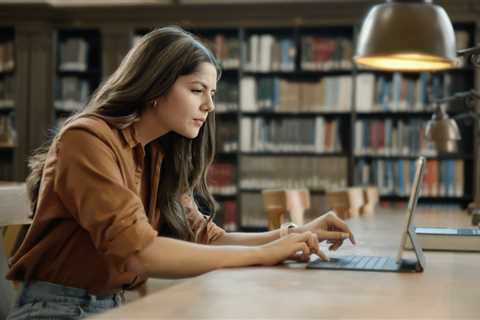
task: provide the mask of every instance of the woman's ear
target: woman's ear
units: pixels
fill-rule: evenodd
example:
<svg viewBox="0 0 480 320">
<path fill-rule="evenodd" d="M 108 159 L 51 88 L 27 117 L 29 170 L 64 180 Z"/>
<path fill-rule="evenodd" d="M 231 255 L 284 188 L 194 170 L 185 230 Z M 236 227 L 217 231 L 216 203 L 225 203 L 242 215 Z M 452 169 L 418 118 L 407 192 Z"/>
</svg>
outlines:
<svg viewBox="0 0 480 320">
<path fill-rule="evenodd" d="M 164 96 L 158 96 L 150 101 L 150 106 L 155 109 L 161 105 L 165 103 L 166 99 L 166 97 Z"/>
</svg>

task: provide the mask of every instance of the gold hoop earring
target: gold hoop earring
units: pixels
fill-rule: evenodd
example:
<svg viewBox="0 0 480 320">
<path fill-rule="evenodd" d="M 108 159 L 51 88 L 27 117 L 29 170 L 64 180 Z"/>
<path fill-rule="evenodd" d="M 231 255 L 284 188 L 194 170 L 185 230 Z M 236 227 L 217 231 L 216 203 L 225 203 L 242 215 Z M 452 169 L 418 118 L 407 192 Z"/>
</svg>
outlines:
<svg viewBox="0 0 480 320">
<path fill-rule="evenodd" d="M 152 107 L 154 107 L 154 109 L 157 105 L 157 100 L 153 100 L 152 103 Z"/>
</svg>

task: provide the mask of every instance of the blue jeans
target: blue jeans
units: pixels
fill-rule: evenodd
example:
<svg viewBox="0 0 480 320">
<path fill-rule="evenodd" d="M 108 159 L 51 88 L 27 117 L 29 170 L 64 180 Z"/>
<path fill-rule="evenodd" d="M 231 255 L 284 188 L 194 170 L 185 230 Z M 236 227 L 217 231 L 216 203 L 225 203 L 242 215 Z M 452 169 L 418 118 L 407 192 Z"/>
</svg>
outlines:
<svg viewBox="0 0 480 320">
<path fill-rule="evenodd" d="M 84 289 L 69 287 L 53 283 L 40 281 L 34 281 L 25 285 L 14 307 L 7 318 L 9 320 L 32 319 L 82 319 L 92 315 L 106 311 L 122 304 L 123 300 L 123 294 L 121 293 L 105 296 L 99 296 L 91 295 Z"/>
</svg>

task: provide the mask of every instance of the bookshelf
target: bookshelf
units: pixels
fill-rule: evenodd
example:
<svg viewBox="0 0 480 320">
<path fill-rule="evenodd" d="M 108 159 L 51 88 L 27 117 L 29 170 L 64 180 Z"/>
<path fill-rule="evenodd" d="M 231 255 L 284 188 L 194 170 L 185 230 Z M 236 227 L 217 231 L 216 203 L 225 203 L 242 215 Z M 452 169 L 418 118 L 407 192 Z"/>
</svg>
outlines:
<svg viewBox="0 0 480 320">
<path fill-rule="evenodd" d="M 0 27 L 0 180 L 10 181 L 14 179 L 14 172 L 15 152 L 17 140 L 16 137 L 15 112 L 15 43 L 15 32 L 13 27 Z"/>
<path fill-rule="evenodd" d="M 434 106 L 431 100 L 449 96 L 457 92 L 470 90 L 474 83 L 474 69 L 468 62 L 454 70 L 432 74 L 426 73 L 404 73 L 370 72 L 363 70 L 355 70 L 356 93 L 354 120 L 354 146 L 353 150 L 354 168 L 354 184 L 359 185 L 378 185 L 382 199 L 388 201 L 405 201 L 411 189 L 414 173 L 414 159 L 420 155 L 426 156 L 427 160 L 425 179 L 420 202 L 459 204 L 466 207 L 473 199 L 473 181 L 471 172 L 473 171 L 473 135 L 474 125 L 471 120 L 460 121 L 459 126 L 463 138 L 459 146 L 458 153 L 451 155 L 439 155 L 431 144 L 424 138 L 426 122 L 430 119 Z M 464 24 L 456 24 L 457 49 L 474 46 L 474 25 Z M 462 110 L 462 105 L 449 107 L 457 110 L 449 114 L 454 117 Z"/>
<path fill-rule="evenodd" d="M 458 203 L 465 205 L 472 200 L 472 179 L 467 173 L 473 168 L 473 142 L 466 139 L 456 155 L 438 155 L 430 144 L 423 139 L 425 123 L 431 116 L 432 109 L 428 99 L 442 97 L 465 88 L 473 78 L 473 70 L 468 65 L 440 74 L 403 74 L 357 70 L 352 63 L 355 25 L 329 27 L 296 27 L 212 29 L 188 29 L 207 43 L 217 56 L 224 54 L 219 48 L 223 43 L 234 42 L 232 52 L 239 56 L 233 67 L 225 62 L 216 103 L 217 141 L 217 156 L 209 174 L 209 180 L 219 207 L 217 222 L 231 230 L 264 230 L 266 222 L 262 207 L 261 190 L 268 188 L 295 188 L 306 187 L 310 190 L 316 213 L 325 209 L 325 192 L 353 185 L 379 185 L 383 200 L 389 202 L 404 202 L 408 197 L 414 160 L 419 154 L 428 157 L 428 173 L 422 203 Z M 467 124 L 460 127 L 465 138 L 471 136 L 473 128 Z M 474 32 L 468 26 L 458 30 L 464 32 Z M 458 38 L 465 39 L 465 33 Z"/>
<path fill-rule="evenodd" d="M 400 168 L 401 163 L 410 163 L 421 152 L 438 170 L 447 172 L 447 177 L 463 164 L 463 183 L 465 195 L 459 198 L 447 190 L 445 195 L 425 196 L 420 201 L 442 204 L 468 204 L 479 191 L 477 167 L 476 143 L 473 138 L 463 140 L 458 155 L 436 155 L 426 142 L 413 138 L 421 135 L 424 123 L 431 117 L 431 111 L 422 102 L 415 108 L 384 109 L 377 101 L 376 88 L 387 84 L 400 83 L 400 87 L 422 87 L 431 95 L 434 91 L 449 94 L 479 86 L 480 73 L 467 64 L 455 70 L 428 76 L 413 73 L 400 75 L 356 69 L 350 61 L 360 21 L 372 3 L 363 1 L 302 1 L 297 3 L 201 4 L 179 2 L 173 5 L 87 6 L 79 10 L 66 6 L 45 4 L 36 22 L 47 29 L 56 27 L 54 52 L 45 54 L 57 64 L 53 71 L 56 82 L 53 97 L 32 94 L 30 88 L 23 94 L 16 90 L 17 100 L 25 98 L 29 121 L 37 106 L 36 97 L 41 96 L 56 120 L 69 115 L 76 108 L 64 108 L 68 95 L 61 92 L 63 79 L 72 79 L 72 87 L 81 87 L 87 82 L 89 94 L 119 61 L 129 40 L 157 26 L 179 24 L 204 39 L 225 65 L 216 99 L 217 153 L 210 180 L 215 197 L 219 204 L 219 225 L 230 220 L 228 229 L 258 230 L 264 227 L 260 190 L 265 187 L 309 187 L 312 192 L 312 208 L 325 209 L 324 192 L 334 188 L 371 183 L 369 170 L 361 166 L 380 167 L 388 161 Z M 478 13 L 476 0 L 442 1 L 458 31 L 465 31 L 462 36 L 470 46 L 478 39 Z M 31 18 L 25 5 L 0 5 L 4 25 L 11 22 L 12 26 L 0 28 L 0 39 L 26 39 L 22 42 L 27 46 L 33 33 L 30 26 Z M 69 39 L 82 39 L 88 43 L 87 70 L 61 70 L 60 46 Z M 380 142 L 385 143 L 385 127 L 397 130 L 396 142 L 404 135 L 412 150 L 386 153 Z M 35 50 L 27 48 L 23 61 L 19 56 L 16 74 L 23 84 L 34 75 L 33 63 L 22 63 Z M 405 190 L 398 192 L 385 192 L 381 199 L 399 203 L 405 200 Z M 460 123 L 462 137 L 473 137 L 474 124 L 463 118 Z M 356 133 L 375 131 L 375 150 L 362 150 L 363 146 L 368 147 L 372 135 Z M 12 150 L 0 148 L 0 162 L 12 156 Z M 26 29 L 24 36 L 19 30 L 23 24 Z M 268 165 L 277 162 L 277 170 Z M 27 129 L 35 133 L 30 122 Z M 20 72 L 20 67 L 27 69 L 25 73 Z M 6 76 L 0 73 L 0 82 Z"/>
<path fill-rule="evenodd" d="M 70 28 L 72 29 L 60 29 L 56 31 L 56 71 L 54 83 L 54 118 L 57 126 L 61 124 L 65 119 L 77 111 L 83 109 L 92 93 L 98 86 L 101 80 L 102 67 L 101 64 L 101 42 L 100 32 L 96 29 Z"/>
<path fill-rule="evenodd" d="M 238 144 L 239 126 L 239 89 L 238 85 L 241 65 L 240 56 L 241 47 L 238 28 L 188 28 L 188 30 L 200 38 L 212 51 L 222 65 L 222 76 L 217 86 L 217 94 L 215 98 L 216 141 L 216 156 L 208 175 L 208 181 L 217 204 L 217 218 L 216 223 L 231 231 L 237 230 L 238 192 L 238 154 L 239 148 Z"/>
<path fill-rule="evenodd" d="M 422 154 L 427 157 L 427 173 L 421 202 L 435 204 L 459 204 L 465 207 L 473 198 L 473 179 L 470 173 L 473 168 L 473 122 L 460 123 L 463 139 L 458 154 L 440 156 L 424 138 L 425 125 L 433 111 L 431 100 L 469 89 L 474 80 L 474 69 L 467 64 L 450 71 L 436 74 L 420 73 L 403 74 L 357 70 L 351 62 L 355 25 L 311 28 L 240 28 L 241 60 L 239 75 L 238 145 L 237 222 L 239 228 L 245 230 L 264 230 L 265 216 L 262 210 L 261 189 L 291 187 L 306 187 L 311 190 L 313 202 L 318 211 L 325 209 L 325 191 L 353 185 L 378 185 L 384 202 L 396 204 L 406 202 L 411 186 L 415 158 Z M 474 25 L 456 25 L 459 48 L 473 45 Z"/>
<path fill-rule="evenodd" d="M 334 27 L 244 28 L 242 34 L 243 54 L 240 85 L 240 116 L 239 211 L 238 224 L 244 230 L 260 230 L 266 226 L 266 220 L 262 205 L 261 190 L 268 188 L 308 188 L 311 192 L 312 202 L 319 211 L 325 209 L 324 192 L 328 190 L 345 187 L 349 184 L 350 116 L 352 92 L 352 66 L 351 59 L 353 36 L 353 26 L 338 26 Z"/>
</svg>

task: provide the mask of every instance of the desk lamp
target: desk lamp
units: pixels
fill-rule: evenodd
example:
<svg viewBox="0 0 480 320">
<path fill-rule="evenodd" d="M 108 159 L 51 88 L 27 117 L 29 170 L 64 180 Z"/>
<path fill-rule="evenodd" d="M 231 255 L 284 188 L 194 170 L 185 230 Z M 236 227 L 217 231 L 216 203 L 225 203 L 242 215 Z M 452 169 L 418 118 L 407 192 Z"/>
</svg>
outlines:
<svg viewBox="0 0 480 320">
<path fill-rule="evenodd" d="M 454 118 L 463 118 L 467 117 L 472 118 L 476 121 L 480 121 L 480 115 L 475 112 L 476 100 L 480 100 L 480 94 L 474 90 L 472 90 L 465 92 L 457 93 L 452 96 L 433 101 L 436 105 L 434 113 L 431 120 L 427 122 L 425 136 L 433 142 L 437 150 L 441 153 L 452 153 L 457 151 L 457 143 L 461 138 L 459 130 L 456 122 L 452 117 L 450 119 L 441 105 L 455 100 L 463 100 L 466 108 L 466 112 L 462 113 Z M 469 210 L 472 215 L 472 224 L 476 225 L 480 225 L 480 197 L 478 190 L 475 194 L 474 201 L 469 206 Z M 479 163 L 480 159 L 476 158 L 476 170 L 480 169 Z M 478 171 L 476 174 L 478 178 Z"/>
<path fill-rule="evenodd" d="M 367 14 L 363 22 L 359 35 L 354 59 L 357 65 L 380 70 L 407 72 L 437 71 L 455 68 L 458 56 L 471 56 L 474 66 L 480 66 L 480 46 L 463 50 L 456 51 L 455 36 L 452 24 L 445 10 L 439 6 L 433 4 L 431 0 L 387 0 L 385 3 L 373 6 Z M 469 113 L 463 116 L 471 115 L 476 119 L 478 118 L 473 100 L 480 99 L 480 95 L 473 90 L 465 93 L 460 93 L 450 97 L 435 101 L 437 106 L 432 118 L 428 123 L 426 133 L 440 152 L 456 152 L 456 142 L 461 138 L 456 122 L 450 118 L 442 107 L 442 103 L 449 102 L 454 99 L 465 98 L 468 102 Z M 475 190 L 475 200 L 470 206 L 472 214 L 472 224 L 480 224 L 480 190 Z M 476 157 L 476 185 L 480 177 L 480 158 Z"/>
</svg>

